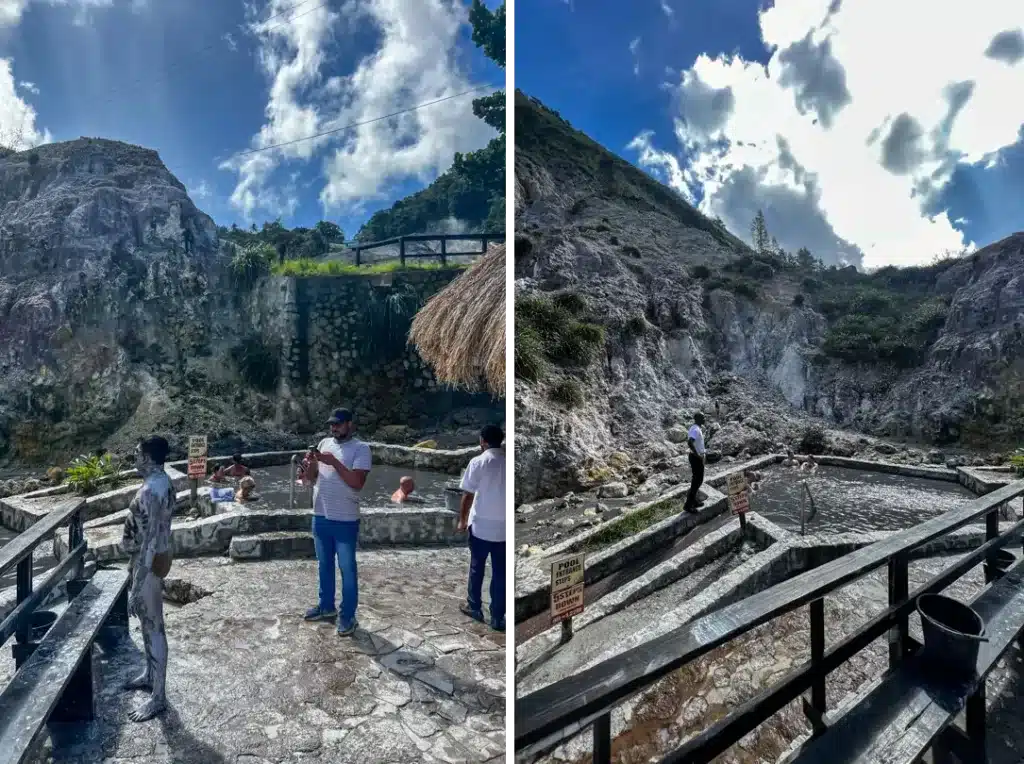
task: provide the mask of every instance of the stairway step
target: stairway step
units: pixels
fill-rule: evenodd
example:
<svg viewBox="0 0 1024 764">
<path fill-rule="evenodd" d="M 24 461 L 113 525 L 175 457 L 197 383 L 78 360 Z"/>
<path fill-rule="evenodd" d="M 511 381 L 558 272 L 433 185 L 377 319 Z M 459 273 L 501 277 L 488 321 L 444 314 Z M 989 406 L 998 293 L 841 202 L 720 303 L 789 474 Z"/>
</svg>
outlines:
<svg viewBox="0 0 1024 764">
<path fill-rule="evenodd" d="M 229 552 L 231 559 L 242 561 L 258 560 L 315 558 L 315 548 L 312 533 L 306 532 L 283 531 L 244 535 L 236 535 L 231 538 Z"/>
</svg>

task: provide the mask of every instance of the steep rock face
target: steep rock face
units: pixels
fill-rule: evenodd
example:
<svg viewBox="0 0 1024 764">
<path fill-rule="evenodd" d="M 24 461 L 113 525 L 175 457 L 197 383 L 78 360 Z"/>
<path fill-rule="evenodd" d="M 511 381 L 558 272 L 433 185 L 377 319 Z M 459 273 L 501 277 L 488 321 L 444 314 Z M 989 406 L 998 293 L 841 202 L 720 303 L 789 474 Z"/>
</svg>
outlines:
<svg viewBox="0 0 1024 764">
<path fill-rule="evenodd" d="M 154 151 L 113 141 L 84 139 L 44 146 L 0 160 L 0 455 L 26 460 L 71 452 L 85 444 L 123 445 L 152 428 L 176 428 L 184 425 L 237 428 L 240 408 L 250 423 L 273 410 L 239 387 L 239 380 L 224 362 L 228 349 L 255 314 L 248 305 L 257 295 L 238 295 L 229 280 L 228 256 L 221 251 L 214 221 L 195 207 L 182 184 L 167 169 Z"/>
<path fill-rule="evenodd" d="M 516 94 L 516 297 L 575 294 L 585 299 L 586 321 L 604 327 L 603 357 L 582 368 L 552 366 L 538 382 L 516 381 L 516 485 L 518 502 L 590 486 L 627 471 L 676 464 L 686 451 L 668 432 L 700 409 L 710 415 L 710 447 L 725 455 L 797 444 L 808 426 L 816 423 L 878 435 L 945 444 L 965 441 L 992 451 L 1024 433 L 1023 414 L 1024 346 L 1021 341 L 1024 296 L 1024 234 L 1018 234 L 962 260 L 927 269 L 926 296 L 949 303 L 946 321 L 917 364 L 847 363 L 822 352 L 830 321 L 801 297 L 803 273 L 763 273 L 756 296 L 714 279 L 751 251 L 746 245 L 689 206 L 683 199 L 577 131 L 533 99 Z M 833 432 L 826 436 L 832 450 L 848 455 L 865 440 Z M 560 384 L 581 382 L 583 401 L 569 406 L 556 394 Z"/>
</svg>

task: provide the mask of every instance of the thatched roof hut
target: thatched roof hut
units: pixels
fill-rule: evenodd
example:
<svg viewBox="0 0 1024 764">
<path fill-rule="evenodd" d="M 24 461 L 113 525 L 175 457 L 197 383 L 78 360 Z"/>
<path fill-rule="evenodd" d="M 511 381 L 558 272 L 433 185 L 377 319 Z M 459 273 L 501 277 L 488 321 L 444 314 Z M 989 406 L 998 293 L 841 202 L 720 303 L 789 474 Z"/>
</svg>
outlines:
<svg viewBox="0 0 1024 764">
<path fill-rule="evenodd" d="M 493 247 L 466 271 L 430 299 L 414 318 L 409 336 L 409 343 L 415 345 L 420 355 L 431 365 L 438 380 L 456 387 L 478 392 L 484 385 L 495 396 L 504 398 L 506 333 L 505 324 L 506 296 L 505 245 Z"/>
</svg>

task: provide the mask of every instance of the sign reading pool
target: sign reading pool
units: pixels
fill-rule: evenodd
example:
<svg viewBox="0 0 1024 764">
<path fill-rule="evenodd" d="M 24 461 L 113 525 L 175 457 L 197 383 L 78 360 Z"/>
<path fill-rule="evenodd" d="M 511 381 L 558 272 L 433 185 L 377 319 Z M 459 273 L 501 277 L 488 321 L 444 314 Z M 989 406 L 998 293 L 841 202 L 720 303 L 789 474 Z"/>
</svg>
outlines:
<svg viewBox="0 0 1024 764">
<path fill-rule="evenodd" d="M 577 554 L 554 561 L 551 566 L 551 603 L 550 608 L 552 625 L 573 617 L 582 613 L 584 609 L 584 554 Z"/>
<path fill-rule="evenodd" d="M 744 473 L 735 473 L 728 476 L 728 499 L 731 510 L 734 515 L 743 515 L 749 511 L 749 498 L 748 487 Z"/>
<path fill-rule="evenodd" d="M 189 440 L 188 455 L 188 478 L 198 480 L 205 477 L 207 469 L 207 453 L 208 449 L 206 436 L 190 436 Z"/>
</svg>

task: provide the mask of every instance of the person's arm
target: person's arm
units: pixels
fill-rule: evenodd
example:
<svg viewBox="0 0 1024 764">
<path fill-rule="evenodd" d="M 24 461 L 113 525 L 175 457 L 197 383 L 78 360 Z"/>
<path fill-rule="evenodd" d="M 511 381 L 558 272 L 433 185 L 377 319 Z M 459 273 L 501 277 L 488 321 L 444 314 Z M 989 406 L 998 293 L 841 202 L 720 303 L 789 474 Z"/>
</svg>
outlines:
<svg viewBox="0 0 1024 764">
<path fill-rule="evenodd" d="M 464 531 L 468 528 L 469 517 L 475 496 L 479 488 L 478 464 L 475 458 L 469 464 L 462 478 L 460 487 L 463 492 L 460 503 L 460 509 L 457 530 Z"/>
<path fill-rule="evenodd" d="M 131 588 L 129 594 L 129 608 L 131 612 L 137 612 L 137 604 L 140 600 L 143 585 L 151 570 L 152 564 L 156 551 L 155 546 L 159 509 L 157 505 L 158 499 L 146 485 L 139 494 L 138 501 L 142 515 L 146 520 L 142 527 L 136 566 L 132 577 Z"/>
<path fill-rule="evenodd" d="M 456 530 L 463 531 L 467 530 L 469 515 L 476 494 L 466 492 L 461 497 L 459 517 Z"/>
<path fill-rule="evenodd" d="M 317 454 L 318 460 L 333 468 L 345 483 L 354 490 L 361 491 L 364 486 L 371 467 L 371 454 L 368 446 L 357 453 L 352 469 L 348 468 L 338 459 L 333 454 L 321 452 Z"/>
</svg>

